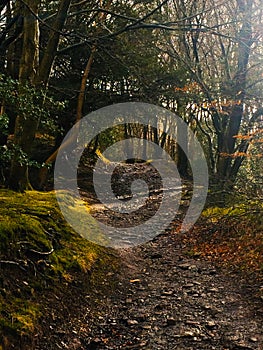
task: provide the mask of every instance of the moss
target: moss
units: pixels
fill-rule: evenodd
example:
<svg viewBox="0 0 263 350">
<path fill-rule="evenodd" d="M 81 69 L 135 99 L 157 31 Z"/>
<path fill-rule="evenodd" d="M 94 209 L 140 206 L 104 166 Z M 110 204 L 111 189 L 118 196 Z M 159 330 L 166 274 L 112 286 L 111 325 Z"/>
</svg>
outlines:
<svg viewBox="0 0 263 350">
<path fill-rule="evenodd" d="M 250 202 L 242 203 L 238 203 L 234 205 L 222 208 L 223 207 L 213 206 L 207 208 L 202 212 L 202 216 L 214 222 L 216 222 L 222 218 L 224 217 L 233 218 L 239 218 L 244 216 L 246 220 L 251 221 L 255 220 L 256 218 L 257 223 L 260 224 L 260 216 L 258 215 L 261 211 L 261 214 L 263 209 L 263 204 L 258 201 L 248 201 Z M 262 217 L 261 219 L 261 225 L 262 223 Z"/>
<path fill-rule="evenodd" d="M 38 325 L 39 320 L 47 302 L 45 298 L 45 294 L 63 287 L 63 283 L 67 285 L 74 282 L 75 274 L 84 272 L 89 275 L 93 269 L 92 280 L 99 281 L 104 273 L 105 263 L 107 267 L 115 264 L 114 258 L 107 249 L 94 244 L 79 236 L 63 219 L 54 193 L 50 192 L 47 193 L 32 191 L 21 194 L 6 190 L 0 190 L 0 259 L 6 263 L 1 263 L 0 278 L 0 350 L 1 348 L 1 339 L 8 337 L 27 335 L 31 334 Z M 92 224 L 85 227 L 86 231 L 91 231 Z M 16 263 L 9 265 L 10 261 Z"/>
<path fill-rule="evenodd" d="M 64 215 L 66 215 L 67 219 L 72 226 L 77 229 L 78 232 L 84 237 L 90 241 L 96 242 L 103 246 L 107 246 L 109 242 L 108 242 L 107 238 L 103 233 L 100 227 L 95 219 L 90 215 L 89 216 L 90 207 L 81 200 L 74 198 L 70 192 L 66 191 L 57 191 L 56 195 L 63 211 Z"/>
<path fill-rule="evenodd" d="M 21 335 L 31 333 L 35 330 L 35 324 L 41 313 L 37 304 L 32 303 L 25 301 L 22 299 L 17 299 L 13 301 L 16 306 L 16 309 L 11 312 L 11 326 L 12 328 L 18 330 Z"/>
</svg>

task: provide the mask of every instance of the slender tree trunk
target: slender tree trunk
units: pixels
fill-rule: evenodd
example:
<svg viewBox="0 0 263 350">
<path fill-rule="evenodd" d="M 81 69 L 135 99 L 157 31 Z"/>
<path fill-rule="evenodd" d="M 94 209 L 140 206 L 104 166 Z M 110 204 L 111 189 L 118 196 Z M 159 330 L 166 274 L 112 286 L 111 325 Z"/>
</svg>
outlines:
<svg viewBox="0 0 263 350">
<path fill-rule="evenodd" d="M 188 150 L 188 129 L 186 124 L 183 124 L 181 128 L 177 131 L 177 150 L 178 158 L 177 166 L 180 176 L 184 178 L 188 176 L 188 159 L 186 154 L 183 149 Z"/>
<path fill-rule="evenodd" d="M 76 121 L 77 122 L 82 118 L 83 108 L 84 103 L 85 95 L 87 80 L 89 76 L 92 64 L 94 60 L 95 54 L 97 50 L 97 46 L 98 45 L 94 44 L 91 49 L 91 53 L 87 62 L 81 81 L 80 90 L 79 92 L 77 104 Z M 45 162 L 45 167 L 44 167 L 40 170 L 39 177 L 39 186 L 42 188 L 45 184 L 48 172 L 48 168 L 47 166 L 53 163 L 56 159 L 58 153 L 58 149 L 52 154 L 51 154 Z M 106 19 L 107 14 L 106 13 L 102 13 L 99 17 L 99 21 L 102 22 Z M 112 0 L 109 0 L 107 4 L 106 9 L 108 9 L 112 3 Z"/>
<path fill-rule="evenodd" d="M 177 126 L 177 141 L 176 145 L 177 157 L 177 166 L 180 176 L 184 178 L 189 176 L 188 175 L 188 157 L 187 159 L 188 145 L 189 142 L 188 137 L 188 127 L 185 121 L 184 123 Z M 183 115 L 184 109 L 184 108 L 178 101 L 178 111 L 179 115 Z M 181 116 L 182 120 L 184 119 Z"/>
<path fill-rule="evenodd" d="M 13 5 L 13 9 L 11 9 L 10 2 L 8 2 L 7 9 L 7 19 L 10 21 L 12 17 L 12 11 L 14 16 L 20 16 L 14 25 L 12 32 L 11 30 L 8 36 L 14 36 L 15 38 L 10 44 L 7 49 L 6 64 L 6 70 L 7 74 L 11 76 L 14 80 L 19 78 L 19 66 L 20 64 L 19 59 L 22 54 L 22 36 L 21 34 L 23 30 L 23 16 L 20 14 L 23 12 L 21 3 L 17 2 Z"/>
<path fill-rule="evenodd" d="M 33 86 L 41 86 L 46 87 L 54 59 L 55 58 L 60 36 L 60 32 L 64 25 L 67 17 L 67 12 L 71 2 L 70 0 L 61 0 L 57 15 L 53 25 L 54 30 L 50 30 L 49 39 L 40 66 L 39 65 L 39 24 L 37 18 L 39 6 L 41 2 L 40 0 L 27 0 L 24 7 L 23 44 L 19 70 L 19 81 L 23 84 L 28 83 Z M 16 119 L 14 137 L 14 144 L 24 152 L 28 157 L 30 155 L 38 123 L 38 119 L 30 117 L 30 113 L 26 115 L 19 115 Z M 9 182 L 9 187 L 17 191 L 23 191 L 31 187 L 28 177 L 28 166 L 20 162 L 17 155 L 12 161 Z"/>
<path fill-rule="evenodd" d="M 231 185 L 234 181 L 237 174 L 237 164 L 240 168 L 242 162 L 236 163 L 229 157 L 223 155 L 232 155 L 235 151 L 236 139 L 233 137 L 239 133 L 241 123 L 243 115 L 243 105 L 246 94 L 246 90 L 247 72 L 250 54 L 250 51 L 253 40 L 252 39 L 252 2 L 248 0 L 244 2 L 245 7 L 242 8 L 243 16 L 243 23 L 239 33 L 238 54 L 238 63 L 237 72 L 234 79 L 234 86 L 233 90 L 235 94 L 234 97 L 235 103 L 230 112 L 228 123 L 223 138 L 222 148 L 218 150 L 219 152 L 219 157 L 217 167 L 217 177 L 225 183 Z M 236 167 L 234 171 L 232 171 L 232 167 Z"/>
<path fill-rule="evenodd" d="M 82 119 L 83 108 L 85 96 L 86 86 L 88 77 L 90 73 L 91 67 L 94 60 L 94 56 L 97 49 L 96 45 L 95 44 L 92 48 L 91 53 L 88 60 L 82 77 L 79 94 L 78 96 L 77 107 L 76 118 L 76 122 L 77 122 Z"/>
<path fill-rule="evenodd" d="M 147 141 L 148 135 L 148 125 L 143 125 L 143 146 L 142 155 L 142 159 L 147 160 L 147 147 L 148 139 Z"/>
<path fill-rule="evenodd" d="M 33 85 L 35 77 L 37 73 L 39 61 L 39 26 L 38 21 L 31 13 L 29 9 L 25 6 L 24 11 L 23 45 L 23 46 L 19 72 L 19 81 L 23 84 L 29 83 Z M 29 113 L 17 116 L 15 124 L 14 141 L 15 146 L 21 149 L 26 155 L 30 154 L 37 124 L 37 120 L 31 117 Z M 19 154 L 17 154 L 12 161 L 9 182 L 9 187 L 14 190 L 19 191 L 23 191 L 29 188 L 31 188 L 28 177 L 28 168 L 27 164 L 21 164 L 21 160 L 19 158 Z M 37 15 L 40 1 L 32 0 L 27 0 L 26 3 L 33 12 Z"/>
<path fill-rule="evenodd" d="M 57 15 L 53 24 L 52 25 L 53 30 L 51 30 L 45 51 L 39 67 L 39 73 L 35 80 L 35 85 L 38 86 L 46 87 L 50 74 L 54 60 L 56 56 L 58 46 L 60 37 L 60 33 L 64 26 L 67 18 L 67 14 L 72 0 L 61 0 Z"/>
</svg>

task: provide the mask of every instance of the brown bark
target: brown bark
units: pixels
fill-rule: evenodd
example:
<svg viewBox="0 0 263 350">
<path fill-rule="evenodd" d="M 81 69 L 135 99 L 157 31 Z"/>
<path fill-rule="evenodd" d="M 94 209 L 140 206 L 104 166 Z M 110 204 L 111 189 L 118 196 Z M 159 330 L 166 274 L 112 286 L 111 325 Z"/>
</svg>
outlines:
<svg viewBox="0 0 263 350">
<path fill-rule="evenodd" d="M 39 67 L 39 24 L 37 18 L 40 0 L 25 0 L 24 15 L 23 40 L 23 45 L 19 71 L 19 81 L 22 83 L 29 83 L 33 86 L 42 86 L 46 87 L 49 77 L 53 62 L 55 58 L 60 36 L 60 32 L 64 25 L 67 17 L 67 12 L 71 2 L 70 0 L 61 0 L 58 12 L 51 31 L 49 35 L 49 39 L 47 45 L 43 58 Z M 14 137 L 14 144 L 20 148 L 25 154 L 30 155 L 38 123 L 37 119 L 28 115 L 21 115 L 16 118 Z M 19 160 L 15 157 L 12 162 L 9 183 L 9 187 L 18 191 L 23 191 L 28 188 L 31 188 L 28 177 L 28 167 L 24 164 L 20 164 Z"/>
<path fill-rule="evenodd" d="M 14 79 L 18 79 L 19 75 L 19 59 L 22 54 L 22 41 L 23 21 L 23 16 L 21 15 L 22 11 L 22 6 L 18 1 L 14 5 L 11 11 L 10 1 L 7 5 L 6 15 L 8 21 L 11 21 L 12 16 L 16 17 L 20 16 L 14 25 L 13 30 L 10 31 L 8 39 L 13 38 L 8 46 L 6 56 L 6 70 L 7 74 L 11 76 Z"/>
<path fill-rule="evenodd" d="M 33 84 L 38 69 L 39 51 L 38 47 L 39 45 L 39 30 L 38 21 L 31 13 L 29 9 L 25 6 L 24 11 L 23 45 L 19 71 L 19 80 L 22 84 L 29 83 Z M 31 149 L 35 134 L 37 123 L 36 118 L 30 116 L 30 114 L 22 114 L 17 116 L 15 124 L 14 141 L 15 146 L 20 148 L 25 154 L 30 154 Z M 16 155 L 12 161 L 9 182 L 9 187 L 17 191 L 22 191 L 31 188 L 28 177 L 28 168 L 27 164 L 23 164 L 20 159 L 17 159 L 18 155 Z M 27 0 L 26 4 L 36 15 L 38 12 L 38 8 L 40 4 L 40 1 L 32 0 Z"/>
<path fill-rule="evenodd" d="M 67 16 L 68 10 L 71 4 L 71 0 L 61 0 L 57 15 L 53 24 L 52 25 L 53 30 L 50 31 L 49 37 L 45 51 L 42 59 L 40 63 L 39 72 L 38 76 L 36 76 L 35 85 L 40 86 L 46 87 L 54 60 L 56 56 L 58 46 L 60 37 L 60 33 L 64 26 Z"/>
<path fill-rule="evenodd" d="M 251 23 L 252 17 L 252 1 L 247 0 L 246 5 L 246 10 L 243 14 L 243 23 L 239 34 L 238 53 L 238 65 L 236 74 L 233 81 L 234 83 L 233 91 L 236 102 L 231 109 L 226 130 L 224 133 L 223 141 L 221 149 L 218 150 L 219 154 L 219 158 L 217 166 L 217 177 L 224 182 L 233 182 L 237 173 L 237 163 L 235 164 L 230 157 L 223 156 L 220 154 L 226 154 L 230 155 L 234 153 L 236 144 L 236 139 L 233 137 L 239 133 L 241 123 L 243 115 L 243 105 L 246 94 L 246 84 L 248 64 L 252 42 L 252 27 Z M 235 167 L 235 172 L 232 171 L 232 167 Z M 238 163 L 240 167 L 242 162 Z"/>
<path fill-rule="evenodd" d="M 91 68 L 94 58 L 95 53 L 97 49 L 98 48 L 94 45 L 92 49 L 91 53 L 86 65 L 85 70 L 82 77 L 80 89 L 78 97 L 77 105 L 76 118 L 76 124 L 82 117 L 82 113 L 85 96 L 86 85 L 87 81 Z M 43 188 L 44 184 L 45 184 L 48 172 L 48 166 L 53 163 L 56 159 L 59 150 L 62 147 L 66 146 L 65 144 L 63 144 L 50 155 L 45 162 L 45 166 L 40 170 L 39 175 L 39 184 L 40 188 Z M 72 140 L 70 138 L 67 142 L 67 146 Z"/>
<path fill-rule="evenodd" d="M 94 56 L 97 49 L 96 45 L 95 44 L 92 48 L 91 53 L 88 60 L 82 77 L 79 94 L 78 95 L 77 107 L 76 116 L 76 122 L 77 122 L 82 119 L 82 114 L 85 96 L 86 86 L 88 77 L 90 73 L 91 67 L 94 60 Z"/>
<path fill-rule="evenodd" d="M 97 46 L 95 43 L 92 47 L 90 56 L 89 57 L 82 77 L 80 87 L 77 104 L 76 119 L 76 124 L 82 118 L 83 108 L 85 96 L 86 86 L 88 77 L 90 73 L 91 67 L 94 60 L 95 54 L 97 50 Z M 48 169 L 48 165 L 52 164 L 56 159 L 58 152 L 59 149 L 52 153 L 45 162 L 45 166 L 40 170 L 39 177 L 39 184 L 41 188 L 43 187 L 47 177 Z M 106 19 L 107 14 L 106 13 L 102 13 L 99 17 L 99 21 L 102 22 Z M 107 3 L 106 9 L 108 9 L 112 3 L 112 0 L 109 0 L 108 5 Z M 71 141 L 69 140 L 68 140 L 67 144 Z"/>
<path fill-rule="evenodd" d="M 94 44 L 91 49 L 91 53 L 87 62 L 84 73 L 82 77 L 79 94 L 78 96 L 77 109 L 76 118 L 76 122 L 78 122 L 82 117 L 83 108 L 85 95 L 87 80 L 90 73 L 91 67 L 94 60 L 95 53 L 97 50 L 97 46 L 98 45 Z M 99 23 L 103 23 L 107 17 L 107 13 L 101 13 L 99 16 L 99 20 L 98 18 Z M 109 0 L 105 8 L 106 10 L 109 9 L 113 1 Z M 102 0 L 101 2 L 101 7 L 102 5 Z M 99 33 L 100 31 L 102 29 L 99 29 Z"/>
<path fill-rule="evenodd" d="M 182 124 L 177 133 L 177 153 L 178 157 L 177 166 L 180 176 L 184 178 L 184 177 L 188 177 L 188 159 L 187 155 L 184 151 L 188 152 L 188 128 L 186 124 Z"/>
</svg>

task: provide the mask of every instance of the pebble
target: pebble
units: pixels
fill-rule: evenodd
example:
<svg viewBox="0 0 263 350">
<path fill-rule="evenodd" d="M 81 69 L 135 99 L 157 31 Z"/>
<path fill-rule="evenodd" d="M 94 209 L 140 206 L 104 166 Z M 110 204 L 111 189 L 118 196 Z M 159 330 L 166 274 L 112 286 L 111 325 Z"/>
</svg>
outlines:
<svg viewBox="0 0 263 350">
<path fill-rule="evenodd" d="M 138 323 L 138 321 L 136 320 L 127 320 L 127 324 L 130 326 L 139 324 Z"/>
<path fill-rule="evenodd" d="M 174 292 L 172 291 L 166 291 L 162 292 L 162 295 L 165 296 L 170 296 L 174 294 Z"/>
<path fill-rule="evenodd" d="M 188 270 L 191 265 L 188 263 L 182 263 L 184 264 L 179 264 L 178 267 L 179 268 L 183 270 Z"/>
<path fill-rule="evenodd" d="M 143 325 L 142 328 L 146 330 L 150 330 L 152 328 L 151 325 Z"/>
<path fill-rule="evenodd" d="M 193 283 L 189 283 L 183 286 L 185 288 L 190 288 L 194 287 L 194 284 Z"/>
<path fill-rule="evenodd" d="M 203 285 L 202 284 L 202 283 L 197 281 L 193 281 L 193 284 L 199 286 Z"/>
<path fill-rule="evenodd" d="M 181 336 L 186 337 L 194 337 L 195 335 L 195 333 L 191 331 L 186 331 L 182 333 Z"/>
</svg>

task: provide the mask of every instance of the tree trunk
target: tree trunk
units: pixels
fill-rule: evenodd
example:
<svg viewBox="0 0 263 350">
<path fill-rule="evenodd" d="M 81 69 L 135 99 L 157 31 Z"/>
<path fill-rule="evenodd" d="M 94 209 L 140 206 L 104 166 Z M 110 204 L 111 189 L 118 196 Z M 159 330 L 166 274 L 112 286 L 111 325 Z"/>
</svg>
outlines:
<svg viewBox="0 0 263 350">
<path fill-rule="evenodd" d="M 79 94 L 78 95 L 77 107 L 76 116 L 76 122 L 80 121 L 82 119 L 83 107 L 84 103 L 87 80 L 90 73 L 91 67 L 94 60 L 94 56 L 97 49 L 97 46 L 95 45 L 94 44 L 91 50 L 91 53 L 88 60 L 82 77 Z"/>
<path fill-rule="evenodd" d="M 188 175 L 188 159 L 186 154 L 183 149 L 185 149 L 187 153 L 188 149 L 188 130 L 186 123 L 185 123 L 183 124 L 182 124 L 177 132 L 177 158 L 178 156 L 177 166 L 180 176 L 184 178 L 189 176 Z"/>
<path fill-rule="evenodd" d="M 234 104 L 230 112 L 228 123 L 223 136 L 222 148 L 218 150 L 219 155 L 217 167 L 217 176 L 223 183 L 230 184 L 234 182 L 238 171 L 237 166 L 237 162 L 235 163 L 230 156 L 225 155 L 231 155 L 235 152 L 236 142 L 234 136 L 239 133 L 241 123 L 243 115 L 243 106 L 246 95 L 246 87 L 247 73 L 251 46 L 253 42 L 252 37 L 252 26 L 251 22 L 252 18 L 252 2 L 248 0 L 244 3 L 246 7 L 242 10 L 243 14 L 243 21 L 241 29 L 240 29 L 238 45 L 238 65 L 236 74 L 233 81 L 234 83 L 233 89 L 234 95 Z M 243 162 L 239 162 L 238 164 L 239 168 Z M 231 168 L 235 167 L 235 169 Z"/>
<path fill-rule="evenodd" d="M 19 81 L 23 84 L 30 83 L 32 86 L 38 69 L 39 53 L 38 49 L 39 45 L 39 26 L 38 21 L 35 16 L 33 16 L 29 9 L 25 5 L 24 12 L 23 45 L 19 71 Z M 30 153 L 35 134 L 37 122 L 36 118 L 32 118 L 29 114 L 21 114 L 16 119 L 14 137 L 14 145 L 28 155 Z M 9 181 L 9 187 L 14 190 L 19 191 L 23 191 L 29 188 L 31 188 L 28 177 L 28 165 L 21 162 L 19 158 L 19 151 L 12 160 Z M 37 15 L 40 1 L 32 0 L 27 0 L 26 3 L 31 10 Z"/>
<path fill-rule="evenodd" d="M 29 83 L 33 86 L 39 87 L 41 86 L 45 88 L 47 84 L 54 59 L 56 54 L 60 36 L 60 32 L 64 26 L 67 16 L 67 12 L 71 2 L 70 0 L 61 0 L 57 15 L 53 25 L 54 30 L 51 30 L 44 55 L 39 66 L 39 24 L 37 18 L 39 6 L 41 2 L 40 0 L 25 0 L 24 15 L 23 38 L 23 45 L 19 71 L 19 81 L 23 84 Z M 16 118 L 14 137 L 14 144 L 24 153 L 28 156 L 30 155 L 38 123 L 37 119 L 32 117 L 28 114 L 26 115 L 21 115 Z M 12 161 L 9 182 L 9 187 L 14 190 L 19 191 L 23 191 L 31 187 L 28 177 L 28 168 L 27 164 L 22 164 L 17 154 Z"/>
<path fill-rule="evenodd" d="M 90 73 L 91 67 L 94 60 L 95 53 L 97 50 L 97 45 L 94 44 L 91 49 L 91 53 L 87 62 L 81 81 L 80 89 L 78 97 L 76 117 L 76 122 L 78 122 L 82 117 L 83 107 L 87 81 L 88 77 Z M 39 175 L 39 186 L 42 188 L 45 184 L 48 172 L 48 170 L 47 166 L 53 163 L 56 159 L 58 152 L 58 148 L 45 162 L 46 166 L 41 169 Z M 107 14 L 102 12 L 99 16 L 99 21 L 103 22 L 106 18 Z M 112 3 L 112 0 L 109 0 L 107 4 L 106 9 L 108 9 Z M 44 67 L 40 69 L 40 75 L 41 77 L 41 72 Z M 64 8 L 61 4 L 61 7 L 59 7 L 64 9 L 65 12 L 65 5 Z M 69 0 L 65 0 L 63 2 L 65 3 Z M 44 64 L 42 65 L 46 66 L 46 62 L 45 65 Z M 51 69 L 51 64 L 50 67 Z"/>
<path fill-rule="evenodd" d="M 56 55 L 60 37 L 60 33 L 64 26 L 66 20 L 69 7 L 71 3 L 71 0 L 61 0 L 60 4 L 56 18 L 51 27 L 55 30 L 51 30 L 45 51 L 39 67 L 39 73 L 35 81 L 35 85 L 38 86 L 46 87 L 50 74 L 51 69 Z"/>
<path fill-rule="evenodd" d="M 22 6 L 20 2 L 16 2 L 13 6 L 12 11 L 9 2 L 7 5 L 7 17 L 8 21 L 11 21 L 12 17 L 18 17 L 18 18 L 11 31 L 9 33 L 8 40 L 10 40 L 10 43 L 7 48 L 6 61 L 6 70 L 7 74 L 11 76 L 14 80 L 19 78 L 19 59 L 22 54 L 22 41 L 21 34 L 23 30 L 23 25 Z"/>
</svg>

